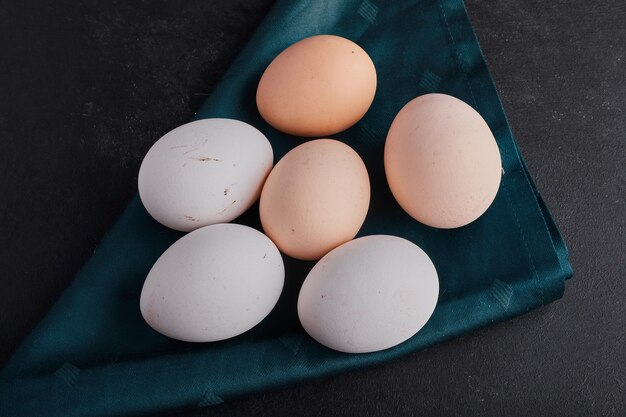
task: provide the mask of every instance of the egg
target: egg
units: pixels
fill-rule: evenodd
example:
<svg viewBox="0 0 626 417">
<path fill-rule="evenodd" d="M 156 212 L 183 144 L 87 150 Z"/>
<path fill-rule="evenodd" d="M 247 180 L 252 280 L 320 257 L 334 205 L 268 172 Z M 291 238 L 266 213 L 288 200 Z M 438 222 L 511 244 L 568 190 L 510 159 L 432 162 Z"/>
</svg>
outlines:
<svg viewBox="0 0 626 417">
<path fill-rule="evenodd" d="M 276 244 L 280 250 L 291 257 L 303 260 L 317 260 L 332 249 L 351 239 L 356 235 L 363 223 L 367 214 L 370 198 L 370 185 L 367 170 L 361 158 L 351 147 L 339 141 L 330 139 L 318 139 L 299 145 L 286 154 L 276 165 L 269 175 L 261 193 L 260 204 L 260 218 L 264 231 Z"/>
<path fill-rule="evenodd" d="M 489 127 L 481 115 L 470 106 L 457 98 L 442 94 L 427 94 L 414 99 L 403 107 L 394 119 L 387 135 L 384 152 L 384 166 L 389 186 L 397 202 L 410 216 L 424 224 L 438 228 L 455 228 L 469 224 L 481 216 L 496 198 L 502 175 L 502 164 L 498 146 Z"/>
<path fill-rule="evenodd" d="M 299 293 L 297 308 L 300 321 L 307 333 L 320 343 L 332 349 L 349 353 L 363 353 L 383 350 L 402 343 L 417 333 L 431 317 L 437 303 L 439 288 L 437 272 L 432 262 L 425 252 L 410 241 L 395 236 L 383 235 L 373 235 L 359 238 L 341 245 L 326 255 L 315 265 L 306 278 Z"/>
<path fill-rule="evenodd" d="M 263 74 L 258 85 L 256 100 L 258 109 L 262 117 L 275 128 L 291 135 L 307 137 L 323 137 L 345 130 L 360 120 L 368 110 L 374 98 L 377 84 L 376 71 L 372 60 L 362 48 L 350 40 L 338 36 L 328 35 L 319 35 L 304 39 L 290 46 L 282 52 L 272 61 Z"/>
<path fill-rule="evenodd" d="M 167 227 L 182 231 L 190 231 L 206 225 L 231 221 L 239 216 L 257 200 L 264 182 L 273 165 L 273 152 L 270 143 L 260 131 L 246 123 L 236 120 L 215 118 L 195 121 L 181 126 L 171 131 L 158 140 L 147 153 L 141 165 L 138 177 L 139 194 L 142 202 L 151 216 Z"/>
<path fill-rule="evenodd" d="M 163 253 L 149 272 L 141 291 L 140 308 L 145 321 L 155 330 L 174 339 L 192 342 L 211 342 L 234 337 L 254 327 L 272 310 L 280 296 L 284 281 L 284 267 L 280 252 L 267 236 L 252 228 L 236 224 L 215 224 L 198 229 L 182 237 Z"/>
</svg>

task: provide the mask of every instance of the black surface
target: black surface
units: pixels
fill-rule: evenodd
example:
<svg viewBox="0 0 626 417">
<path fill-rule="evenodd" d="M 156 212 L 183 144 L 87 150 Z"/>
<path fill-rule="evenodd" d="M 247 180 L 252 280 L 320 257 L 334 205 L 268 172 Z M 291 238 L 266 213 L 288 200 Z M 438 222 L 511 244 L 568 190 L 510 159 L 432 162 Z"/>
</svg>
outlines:
<svg viewBox="0 0 626 417">
<path fill-rule="evenodd" d="M 576 276 L 568 282 L 564 299 L 524 316 L 373 369 L 356 372 L 269 393 L 254 395 L 211 408 L 186 411 L 179 416 L 248 415 L 279 415 L 580 416 L 623 416 L 626 412 L 626 278 L 626 25 L 626 4 L 621 0 L 593 2 L 579 0 L 563 1 L 470 0 L 466 3 L 513 129 L 530 170 L 567 240 Z M 0 252 L 0 364 L 4 362 L 67 285 L 136 191 L 136 176 L 142 156 L 159 136 L 188 120 L 258 24 L 271 2 L 223 1 L 152 2 L 90 1 L 77 2 L 5 1 L 0 2 Z"/>
</svg>

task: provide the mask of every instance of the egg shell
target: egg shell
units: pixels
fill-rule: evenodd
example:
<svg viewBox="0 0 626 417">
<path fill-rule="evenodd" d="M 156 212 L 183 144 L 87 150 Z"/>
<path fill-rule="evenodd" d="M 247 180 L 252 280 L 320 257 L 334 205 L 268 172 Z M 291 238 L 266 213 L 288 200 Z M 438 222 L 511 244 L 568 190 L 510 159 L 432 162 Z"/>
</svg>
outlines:
<svg viewBox="0 0 626 417">
<path fill-rule="evenodd" d="M 259 82 L 256 97 L 257 106 L 262 117 L 275 128 L 291 135 L 309 137 L 323 137 L 345 130 L 360 120 L 367 111 L 374 99 L 377 81 L 375 68 L 371 59 L 363 49 L 352 41 L 338 36 L 328 35 L 319 35 L 304 39 L 292 45 L 279 54 L 266 69 Z"/>
<path fill-rule="evenodd" d="M 439 283 L 434 265 L 424 251 L 410 241 L 398 237 L 386 235 L 374 235 L 359 238 L 339 246 L 321 259 L 313 268 L 305 279 L 300 292 L 297 305 L 299 318 L 306 332 L 320 343 L 334 350 L 351 353 L 363 353 L 387 349 L 405 341 L 418 332 L 426 323 L 434 311 L 438 299 Z"/>
<path fill-rule="evenodd" d="M 488 125 L 476 110 L 457 98 L 442 94 L 428 94 L 415 98 L 403 107 L 393 121 L 386 140 L 384 157 L 387 179 L 393 195 L 402 208 L 415 219 L 427 225 L 439 228 L 455 228 L 469 224 L 482 215 L 495 199 L 502 177 L 502 164 L 498 146 Z"/>
<path fill-rule="evenodd" d="M 144 158 L 138 176 L 139 195 L 143 204 L 152 217 L 165 226 L 182 231 L 190 231 L 206 225 L 232 221 L 250 207 L 258 199 L 264 181 L 273 166 L 273 152 L 270 143 L 260 131 L 246 123 L 236 120 L 215 118 L 199 120 L 181 126 L 166 134 L 153 145 Z"/>
<path fill-rule="evenodd" d="M 280 297 L 284 281 L 284 267 L 280 252 L 267 236 L 252 228 L 236 224 L 215 224 L 198 229 L 182 237 L 163 253 L 149 272 L 141 293 L 140 308 L 145 321 L 155 330 L 165 335 L 179 340 L 193 342 L 211 342 L 234 337 L 252 328 L 268 315 Z"/>
<path fill-rule="evenodd" d="M 370 198 L 370 184 L 366 167 L 357 153 L 347 145 L 333 139 L 320 139 L 307 142 L 294 148 L 279 161 L 268 177 L 262 192 L 260 202 L 260 217 L 264 231 L 276 244 L 282 252 L 297 259 L 308 260 L 318 259 L 334 248 L 351 239 L 356 235 L 363 223 L 367 214 Z"/>
</svg>

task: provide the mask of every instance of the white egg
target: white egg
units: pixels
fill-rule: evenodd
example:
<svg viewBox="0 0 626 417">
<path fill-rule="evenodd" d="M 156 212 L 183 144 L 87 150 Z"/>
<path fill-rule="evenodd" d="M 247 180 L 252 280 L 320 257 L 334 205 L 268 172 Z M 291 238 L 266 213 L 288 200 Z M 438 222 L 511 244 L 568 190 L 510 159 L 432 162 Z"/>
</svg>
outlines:
<svg viewBox="0 0 626 417">
<path fill-rule="evenodd" d="M 324 256 L 312 269 L 303 283 L 298 300 L 298 315 L 306 332 L 320 343 L 335 350 L 351 353 L 363 353 L 387 349 L 405 341 L 417 333 L 426 323 L 432 314 L 437 303 L 439 288 L 438 276 L 433 263 L 424 251 L 410 241 L 398 237 L 386 235 L 373 235 L 359 238 L 341 245 Z"/>
<path fill-rule="evenodd" d="M 210 342 L 234 337 L 254 327 L 272 310 L 280 296 L 284 281 L 284 267 L 281 255 L 276 247 L 268 237 L 253 228 L 236 224 L 217 224 L 204 227 L 185 235 L 164 252 L 149 272 L 141 293 L 140 308 L 145 321 L 155 330 L 169 337 L 189 342 Z"/>
<path fill-rule="evenodd" d="M 206 225 L 232 221 L 250 207 L 258 198 L 264 182 L 272 167 L 273 153 L 270 143 L 260 131 L 244 122 L 228 119 L 204 119 L 185 124 L 167 133 L 153 145 L 144 158 L 138 176 L 139 195 L 147 211 L 161 224 L 180 231 L 190 231 Z"/>
</svg>

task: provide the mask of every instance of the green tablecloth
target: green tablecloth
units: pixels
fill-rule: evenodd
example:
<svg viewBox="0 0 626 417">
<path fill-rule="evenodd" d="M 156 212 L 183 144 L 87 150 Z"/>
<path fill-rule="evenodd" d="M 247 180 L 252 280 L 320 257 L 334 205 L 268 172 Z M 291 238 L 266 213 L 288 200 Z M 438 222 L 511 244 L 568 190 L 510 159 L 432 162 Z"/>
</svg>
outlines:
<svg viewBox="0 0 626 417">
<path fill-rule="evenodd" d="M 153 222 L 136 197 L 95 253 L 41 323 L 22 344 L 0 375 L 0 416 L 115 416 L 162 412 L 182 407 L 207 406 L 239 395 L 383 362 L 525 312 L 561 297 L 565 281 L 572 273 L 564 244 L 521 159 L 461 0 L 341 1 L 292 1 L 278 2 L 198 113 L 197 118 L 226 117 L 243 120 L 261 129 L 273 144 L 276 160 L 301 141 L 275 131 L 259 118 L 254 99 L 257 80 L 274 56 L 291 43 L 315 34 L 336 34 L 356 41 L 371 55 L 378 71 L 378 90 L 373 105 L 365 117 L 353 128 L 334 136 L 355 148 L 366 162 L 372 180 L 372 204 L 361 235 L 380 233 L 399 235 L 418 243 L 431 257 L 440 275 L 441 290 L 438 307 L 426 327 L 410 340 L 394 348 L 373 354 L 351 355 L 327 350 L 304 334 L 297 321 L 296 300 L 298 289 L 312 263 L 286 260 L 286 285 L 279 304 L 263 323 L 246 334 L 227 341 L 209 344 L 190 344 L 171 340 L 153 331 L 142 320 L 139 309 L 139 296 L 144 278 L 154 261 L 180 235 Z M 389 193 L 383 170 L 383 147 L 386 133 L 395 114 L 409 99 L 434 91 L 455 95 L 478 110 L 493 130 L 502 154 L 504 172 L 502 184 L 493 206 L 478 221 L 457 230 L 438 230 L 418 224 L 402 211 Z M 237 221 L 259 227 L 256 206 Z"/>
</svg>

